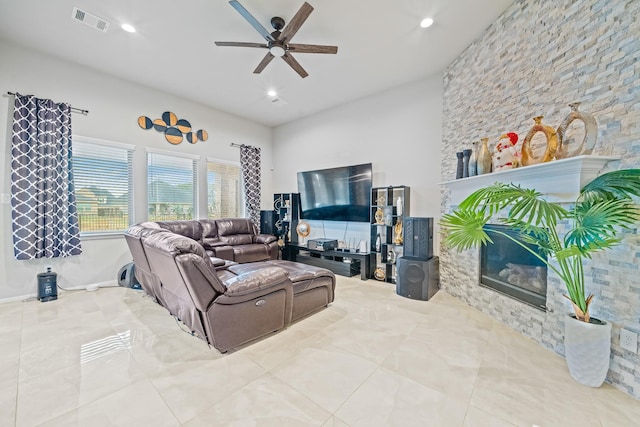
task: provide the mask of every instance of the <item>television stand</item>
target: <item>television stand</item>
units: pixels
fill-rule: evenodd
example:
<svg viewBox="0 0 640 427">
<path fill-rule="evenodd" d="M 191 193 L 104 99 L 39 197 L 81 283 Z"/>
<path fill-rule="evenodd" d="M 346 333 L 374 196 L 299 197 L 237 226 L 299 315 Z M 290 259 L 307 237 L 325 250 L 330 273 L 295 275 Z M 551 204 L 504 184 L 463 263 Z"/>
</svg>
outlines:
<svg viewBox="0 0 640 427">
<path fill-rule="evenodd" d="M 360 273 L 361 280 L 367 280 L 373 276 L 372 268 L 375 267 L 375 253 L 349 252 L 337 250 L 323 251 L 310 249 L 304 246 L 290 244 L 285 247 L 283 254 L 283 258 L 292 261 L 325 268 L 339 275 L 350 277 Z M 352 262 L 345 262 L 345 259 L 350 259 Z"/>
</svg>

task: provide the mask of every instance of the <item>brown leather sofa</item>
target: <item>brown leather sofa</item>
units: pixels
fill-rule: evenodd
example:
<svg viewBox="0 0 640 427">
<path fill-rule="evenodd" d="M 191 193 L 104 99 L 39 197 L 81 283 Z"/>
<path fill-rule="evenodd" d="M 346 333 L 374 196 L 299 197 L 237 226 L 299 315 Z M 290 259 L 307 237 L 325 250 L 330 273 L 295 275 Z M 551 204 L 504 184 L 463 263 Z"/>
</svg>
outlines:
<svg viewBox="0 0 640 427">
<path fill-rule="evenodd" d="M 215 219 L 193 220 L 148 222 L 140 224 L 147 228 L 161 228 L 190 238 L 199 242 L 210 256 L 241 263 L 278 259 L 278 245 L 275 236 L 258 233 L 256 226 L 247 218 L 226 218 L 224 219 Z"/>
<path fill-rule="evenodd" d="M 215 252 L 200 243 L 197 223 L 228 220 L 205 220 L 201 221 L 173 221 L 163 227 L 155 223 L 144 223 L 130 227 L 124 235 L 134 258 L 136 276 L 145 291 L 192 330 L 195 334 L 223 352 L 288 326 L 290 323 L 325 307 L 334 300 L 335 276 L 328 270 L 288 261 L 272 260 L 243 263 L 211 256 Z M 250 259 L 245 250 L 237 259 Z M 229 237 L 222 246 L 230 243 Z"/>
</svg>

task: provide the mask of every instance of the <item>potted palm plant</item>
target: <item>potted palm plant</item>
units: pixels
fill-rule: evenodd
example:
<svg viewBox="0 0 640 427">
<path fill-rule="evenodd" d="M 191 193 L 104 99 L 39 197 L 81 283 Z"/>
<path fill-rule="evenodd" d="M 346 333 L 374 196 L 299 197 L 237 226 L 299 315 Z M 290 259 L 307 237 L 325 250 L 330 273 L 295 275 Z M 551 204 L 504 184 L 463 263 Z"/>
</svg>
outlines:
<svg viewBox="0 0 640 427">
<path fill-rule="evenodd" d="M 565 297 L 571 302 L 575 313 L 565 321 L 565 352 L 570 374 L 579 382 L 594 387 L 600 386 L 604 380 L 609 366 L 611 324 L 589 316 L 589 309 L 594 296 L 585 292 L 584 262 L 592 253 L 612 247 L 621 241 L 618 233 L 621 228 L 628 228 L 640 219 L 640 213 L 632 198 L 640 196 L 640 169 L 627 169 L 609 172 L 599 176 L 583 187 L 574 205 L 567 209 L 555 203 L 549 202 L 539 192 L 512 184 L 499 183 L 477 190 L 466 198 L 452 213 L 444 215 L 440 223 L 445 235 L 444 244 L 459 251 L 492 243 L 491 233 L 499 234 L 521 246 L 539 259 L 560 278 L 566 287 Z M 483 227 L 500 211 L 499 221 L 519 232 L 519 239 L 498 230 Z M 569 221 L 568 232 L 561 237 L 557 226 L 560 221 Z M 539 249 L 538 253 L 526 245 L 533 245 Z M 595 354 L 597 348 L 601 348 L 600 355 Z"/>
</svg>

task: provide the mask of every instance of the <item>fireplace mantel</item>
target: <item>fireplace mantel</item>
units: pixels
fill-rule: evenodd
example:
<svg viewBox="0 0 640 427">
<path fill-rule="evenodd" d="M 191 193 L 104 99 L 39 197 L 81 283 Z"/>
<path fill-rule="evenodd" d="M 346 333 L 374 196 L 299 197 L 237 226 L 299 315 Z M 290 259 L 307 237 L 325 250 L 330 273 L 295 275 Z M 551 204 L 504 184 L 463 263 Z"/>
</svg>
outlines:
<svg viewBox="0 0 640 427">
<path fill-rule="evenodd" d="M 443 182 L 440 184 L 450 189 L 451 193 L 451 206 L 457 205 L 470 194 L 478 189 L 491 185 L 497 182 L 518 184 L 524 188 L 533 188 L 546 196 L 547 200 L 554 202 L 574 202 L 581 188 L 604 171 L 609 162 L 620 160 L 620 157 L 587 155 L 583 155 L 570 158 L 503 171 Z"/>
</svg>

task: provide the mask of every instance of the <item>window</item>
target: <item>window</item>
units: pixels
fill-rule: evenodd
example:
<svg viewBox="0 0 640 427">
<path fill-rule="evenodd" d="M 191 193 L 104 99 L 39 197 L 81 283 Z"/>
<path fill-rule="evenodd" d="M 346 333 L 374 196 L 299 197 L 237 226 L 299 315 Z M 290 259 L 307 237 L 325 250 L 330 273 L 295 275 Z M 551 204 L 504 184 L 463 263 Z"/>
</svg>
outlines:
<svg viewBox="0 0 640 427">
<path fill-rule="evenodd" d="M 124 230 L 132 223 L 133 217 L 132 164 L 133 146 L 83 137 L 74 137 L 72 145 L 72 160 L 79 226 L 81 233 L 92 233 L 119 232 Z"/>
<path fill-rule="evenodd" d="M 173 153 L 164 154 L 159 152 L 148 151 L 147 158 L 148 221 L 193 219 L 196 212 L 195 198 L 195 192 L 197 188 L 197 156 L 179 156 Z"/>
<path fill-rule="evenodd" d="M 208 159 L 207 164 L 207 184 L 208 206 L 208 218 L 219 218 L 244 217 L 244 206 L 243 187 L 241 184 L 241 172 L 239 164 L 235 163 L 224 162 L 212 159 Z"/>
</svg>

